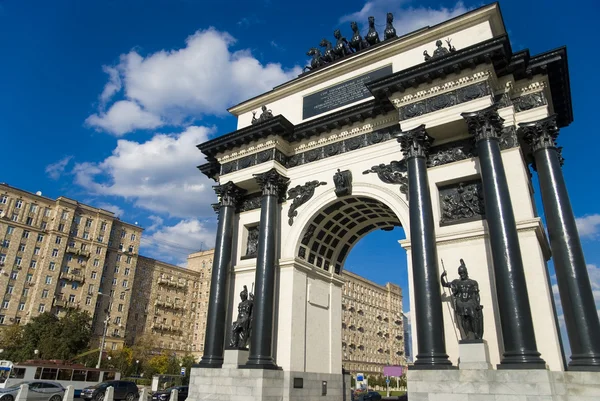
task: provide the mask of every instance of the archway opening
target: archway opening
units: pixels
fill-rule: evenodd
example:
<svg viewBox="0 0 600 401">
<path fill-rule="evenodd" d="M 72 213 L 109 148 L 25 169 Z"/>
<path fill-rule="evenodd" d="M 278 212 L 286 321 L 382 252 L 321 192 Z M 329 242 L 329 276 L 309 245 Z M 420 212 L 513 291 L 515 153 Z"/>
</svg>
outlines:
<svg viewBox="0 0 600 401">
<path fill-rule="evenodd" d="M 383 380 L 383 367 L 393 365 L 407 365 L 405 341 L 410 340 L 403 313 L 409 309 L 407 260 L 406 252 L 397 241 L 407 238 L 401 223 L 395 212 L 382 201 L 366 196 L 347 196 L 336 200 L 326 205 L 314 215 L 305 228 L 297 249 L 297 256 L 313 266 L 343 277 L 345 283 L 342 292 L 342 366 L 353 375 L 359 372 L 371 377 Z"/>
</svg>

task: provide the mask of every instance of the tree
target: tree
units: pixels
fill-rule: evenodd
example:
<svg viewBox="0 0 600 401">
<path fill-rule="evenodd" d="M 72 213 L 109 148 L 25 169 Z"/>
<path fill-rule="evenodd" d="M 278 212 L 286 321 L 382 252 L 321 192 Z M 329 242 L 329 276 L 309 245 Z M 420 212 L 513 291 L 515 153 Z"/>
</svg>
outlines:
<svg viewBox="0 0 600 401">
<path fill-rule="evenodd" d="M 184 383 L 182 384 L 188 384 L 189 382 L 191 372 L 191 368 L 196 362 L 196 360 L 193 355 L 189 354 L 184 355 L 180 362 L 182 366 L 180 367 L 185 367 L 186 369 L 186 373 L 184 379 Z"/>
<path fill-rule="evenodd" d="M 105 366 L 116 369 L 120 372 L 122 377 L 128 377 L 134 373 L 134 363 L 133 350 L 126 346 L 121 349 L 109 352 L 110 360 L 105 361 Z"/>
<path fill-rule="evenodd" d="M 0 346 L 4 351 L 2 355 L 3 358 L 9 360 L 16 360 L 15 356 L 20 351 L 23 346 L 23 338 L 24 326 L 17 325 L 15 324 L 2 329 L 0 332 Z"/>
<path fill-rule="evenodd" d="M 170 356 L 166 353 L 162 353 L 162 354 L 154 356 L 147 361 L 144 365 L 144 375 L 147 377 L 151 377 L 155 374 L 165 374 L 168 372 L 170 360 Z"/>
</svg>

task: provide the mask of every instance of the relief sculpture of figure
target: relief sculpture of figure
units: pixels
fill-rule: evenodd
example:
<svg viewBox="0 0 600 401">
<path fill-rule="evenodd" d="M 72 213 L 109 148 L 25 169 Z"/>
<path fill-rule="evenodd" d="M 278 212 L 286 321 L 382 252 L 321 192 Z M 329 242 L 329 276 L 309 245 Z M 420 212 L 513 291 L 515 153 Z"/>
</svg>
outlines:
<svg viewBox="0 0 600 401">
<path fill-rule="evenodd" d="M 240 292 L 241 301 L 238 305 L 238 315 L 236 320 L 232 325 L 230 347 L 238 349 L 246 349 L 251 333 L 251 329 L 252 313 L 254 301 L 254 296 L 252 293 L 248 294 L 247 286 L 244 285 L 241 294 Z"/>
<path fill-rule="evenodd" d="M 441 276 L 441 283 L 443 287 L 451 288 L 454 310 L 462 340 L 477 340 L 482 339 L 483 333 L 483 316 L 482 311 L 483 307 L 480 302 L 478 282 L 469 278 L 467 268 L 462 258 L 460 259 L 460 264 L 458 271 L 460 278 L 448 283 L 446 279 L 447 273 L 445 270 Z"/>
</svg>

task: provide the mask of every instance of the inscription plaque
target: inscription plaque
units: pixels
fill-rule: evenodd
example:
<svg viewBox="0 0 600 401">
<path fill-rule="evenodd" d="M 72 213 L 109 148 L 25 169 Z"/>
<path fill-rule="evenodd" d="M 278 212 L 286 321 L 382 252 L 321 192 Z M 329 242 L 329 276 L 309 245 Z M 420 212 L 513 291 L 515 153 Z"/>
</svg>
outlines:
<svg viewBox="0 0 600 401">
<path fill-rule="evenodd" d="M 303 98 L 303 119 L 309 118 L 372 96 L 371 92 L 366 88 L 365 83 L 392 74 L 392 65 L 388 66 L 372 71 L 336 85 L 330 87 L 318 92 L 308 95 Z"/>
</svg>

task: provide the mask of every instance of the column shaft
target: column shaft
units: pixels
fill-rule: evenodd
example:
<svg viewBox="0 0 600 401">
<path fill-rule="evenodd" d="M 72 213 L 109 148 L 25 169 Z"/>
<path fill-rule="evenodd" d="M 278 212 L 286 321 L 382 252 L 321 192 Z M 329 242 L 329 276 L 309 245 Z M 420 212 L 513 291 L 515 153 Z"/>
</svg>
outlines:
<svg viewBox="0 0 600 401">
<path fill-rule="evenodd" d="M 560 296 L 572 354 L 569 364 L 569 370 L 600 370 L 600 326 L 591 285 L 573 211 L 562 172 L 559 152 L 554 142 L 559 133 L 555 121 L 555 115 L 539 121 L 521 124 L 521 131 L 534 152 L 535 165 L 539 178 L 541 194 Z"/>
<path fill-rule="evenodd" d="M 480 165 L 485 203 L 485 208 L 494 267 L 498 305 L 502 329 L 504 352 L 499 368 L 514 368 L 545 369 L 545 363 L 541 358 L 537 348 L 524 271 L 515 218 L 509 193 L 509 189 L 501 155 L 498 138 L 501 134 L 503 121 L 499 116 L 494 106 L 486 109 L 470 113 L 463 113 L 471 132 L 475 135 Z"/>
<path fill-rule="evenodd" d="M 214 188 L 221 199 L 218 208 L 219 217 L 212 272 L 210 294 L 207 317 L 204 351 L 203 356 L 199 364 L 200 367 L 217 368 L 222 367 L 226 327 L 227 295 L 229 272 L 232 254 L 233 220 L 235 213 L 235 207 L 244 191 L 231 182 Z"/>
<path fill-rule="evenodd" d="M 278 369 L 273 357 L 273 335 L 276 263 L 276 248 L 279 235 L 278 202 L 282 191 L 285 192 L 288 180 L 277 173 L 275 169 L 273 169 L 256 177 L 263 190 L 259 228 L 259 235 L 255 281 L 255 300 L 252 319 L 252 331 L 250 341 L 250 352 L 246 368 Z"/>
<path fill-rule="evenodd" d="M 401 134 L 398 138 L 407 162 L 408 176 L 410 233 L 413 279 L 413 285 L 415 300 L 415 320 L 417 331 L 418 353 L 414 364 L 415 368 L 441 369 L 452 367 L 446 352 L 442 304 L 439 279 L 434 225 L 426 162 L 426 153 L 432 141 L 423 125 L 412 130 Z"/>
</svg>

